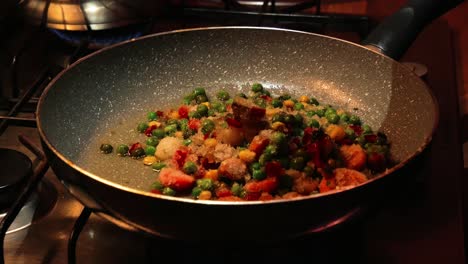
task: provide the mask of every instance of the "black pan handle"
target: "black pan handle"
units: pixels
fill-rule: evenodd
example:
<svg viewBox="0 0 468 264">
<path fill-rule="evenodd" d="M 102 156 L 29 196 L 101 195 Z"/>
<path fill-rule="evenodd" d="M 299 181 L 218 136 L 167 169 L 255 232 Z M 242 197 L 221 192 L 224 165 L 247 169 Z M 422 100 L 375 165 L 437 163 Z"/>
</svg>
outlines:
<svg viewBox="0 0 468 264">
<path fill-rule="evenodd" d="M 384 54 L 394 59 L 398 60 L 412 43 L 425 26 L 435 19 L 464 1 L 465 0 L 409 0 L 407 4 L 394 14 L 387 18 L 372 31 L 362 44 L 368 46 L 372 46 L 376 48 Z"/>
</svg>

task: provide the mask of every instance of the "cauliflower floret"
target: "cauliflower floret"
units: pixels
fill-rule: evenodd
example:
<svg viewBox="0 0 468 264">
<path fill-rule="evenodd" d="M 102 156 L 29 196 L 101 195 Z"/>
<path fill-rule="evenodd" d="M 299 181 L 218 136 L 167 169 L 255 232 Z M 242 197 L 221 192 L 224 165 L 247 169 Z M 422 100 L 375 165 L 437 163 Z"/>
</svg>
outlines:
<svg viewBox="0 0 468 264">
<path fill-rule="evenodd" d="M 181 147 L 182 145 L 182 140 L 178 138 L 172 137 L 166 137 L 161 140 L 156 149 L 155 156 L 161 160 L 166 160 L 172 158 L 177 149 Z"/>
</svg>

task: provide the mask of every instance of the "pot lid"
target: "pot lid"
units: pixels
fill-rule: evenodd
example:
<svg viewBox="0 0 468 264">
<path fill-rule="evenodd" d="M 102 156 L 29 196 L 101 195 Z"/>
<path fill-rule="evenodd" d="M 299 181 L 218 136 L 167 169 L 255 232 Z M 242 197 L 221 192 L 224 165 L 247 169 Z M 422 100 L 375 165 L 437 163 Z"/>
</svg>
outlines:
<svg viewBox="0 0 468 264">
<path fill-rule="evenodd" d="M 118 27 L 141 22 L 147 20 L 151 17 L 160 13 L 163 6 L 163 1 L 151 0 L 25 0 L 21 3 L 23 11 L 28 19 L 35 24 L 40 24 L 45 18 L 47 27 L 60 30 L 80 31 L 89 30 L 100 30 Z"/>
</svg>

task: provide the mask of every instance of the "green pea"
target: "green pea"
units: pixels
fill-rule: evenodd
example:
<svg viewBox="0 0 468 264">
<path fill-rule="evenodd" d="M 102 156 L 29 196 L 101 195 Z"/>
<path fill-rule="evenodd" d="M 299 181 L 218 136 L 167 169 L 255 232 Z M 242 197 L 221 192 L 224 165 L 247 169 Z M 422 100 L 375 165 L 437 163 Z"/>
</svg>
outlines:
<svg viewBox="0 0 468 264">
<path fill-rule="evenodd" d="M 188 116 L 190 118 L 194 118 L 199 119 L 201 118 L 201 114 L 200 116 L 199 112 L 195 111 L 193 111 L 189 113 Z"/>
<path fill-rule="evenodd" d="M 159 143 L 159 138 L 154 136 L 151 137 L 146 140 L 146 145 L 152 146 L 154 147 L 158 145 Z"/>
<path fill-rule="evenodd" d="M 147 128 L 148 128 L 148 124 L 146 123 L 139 123 L 137 127 L 137 131 L 141 133 L 144 133 Z"/>
<path fill-rule="evenodd" d="M 173 124 L 169 125 L 164 128 L 164 132 L 168 135 L 170 135 L 176 132 L 177 130 L 177 126 L 176 124 Z"/>
<path fill-rule="evenodd" d="M 255 104 L 263 108 L 267 107 L 266 106 L 266 101 L 262 98 L 256 98 L 254 101 Z"/>
<path fill-rule="evenodd" d="M 158 114 L 157 116 L 156 112 L 148 112 L 147 115 L 147 119 L 150 121 L 157 120 L 158 118 Z"/>
<path fill-rule="evenodd" d="M 299 111 L 300 110 L 304 109 L 304 105 L 301 103 L 299 102 L 294 104 L 294 109 Z"/>
<path fill-rule="evenodd" d="M 156 148 L 153 146 L 149 145 L 145 147 L 145 154 L 149 156 L 153 156 L 155 154 Z"/>
<path fill-rule="evenodd" d="M 209 119 L 205 119 L 202 123 L 202 126 L 201 130 L 203 134 L 207 134 L 213 131 L 215 127 L 214 121 L 213 121 Z"/>
<path fill-rule="evenodd" d="M 195 96 L 193 92 L 191 94 L 184 96 L 184 98 L 183 99 L 185 104 L 189 105 L 195 98 Z"/>
<path fill-rule="evenodd" d="M 276 108 L 281 108 L 283 104 L 282 103 L 279 99 L 273 99 L 272 102 L 271 101 L 273 107 Z"/>
<path fill-rule="evenodd" d="M 281 113 L 277 113 L 272 116 L 272 123 L 279 122 L 285 122 L 285 115 L 282 111 Z"/>
<path fill-rule="evenodd" d="M 197 95 L 195 98 L 196 103 L 199 104 L 206 102 L 208 102 L 208 97 L 205 95 Z"/>
<path fill-rule="evenodd" d="M 190 139 L 186 139 L 183 141 L 183 145 L 187 146 L 191 144 L 192 142 L 192 140 Z"/>
<path fill-rule="evenodd" d="M 155 182 L 151 184 L 151 189 L 156 190 L 162 191 L 164 188 L 164 187 L 161 182 L 157 180 L 156 182 L 155 180 Z"/>
<path fill-rule="evenodd" d="M 314 169 L 313 168 L 309 166 L 305 166 L 303 170 L 303 171 L 306 175 L 307 176 L 312 176 L 314 172 Z"/>
<path fill-rule="evenodd" d="M 372 130 L 370 126 L 368 125 L 364 125 L 362 126 L 363 132 L 364 134 L 368 134 L 372 133 Z"/>
<path fill-rule="evenodd" d="M 284 101 L 289 99 L 292 97 L 288 94 L 284 94 L 280 95 L 278 99 L 282 101 Z"/>
<path fill-rule="evenodd" d="M 242 185 L 238 184 L 240 183 L 234 182 L 231 188 L 231 193 L 235 196 L 240 196 L 240 195 L 242 191 Z"/>
<path fill-rule="evenodd" d="M 325 112 L 325 116 L 332 114 L 336 114 L 336 110 L 330 107 L 328 108 L 326 108 Z"/>
<path fill-rule="evenodd" d="M 262 180 L 266 178 L 266 173 L 264 171 L 260 170 L 253 170 L 253 171 L 252 175 L 253 179 L 258 180 Z"/>
<path fill-rule="evenodd" d="M 118 146 L 116 152 L 117 150 L 117 154 L 121 156 L 123 156 L 127 155 L 128 151 L 129 151 L 129 147 L 127 145 L 123 144 L 122 144 Z"/>
<path fill-rule="evenodd" d="M 294 124 L 295 122 L 295 116 L 291 114 L 289 114 L 284 117 L 284 122 L 287 124 Z"/>
<path fill-rule="evenodd" d="M 200 194 L 203 190 L 199 187 L 197 186 L 193 188 L 191 194 L 194 198 L 198 198 Z"/>
<path fill-rule="evenodd" d="M 329 123 L 335 124 L 338 123 L 339 119 L 340 119 L 338 115 L 335 113 L 328 113 L 330 114 L 326 115 L 326 117 Z"/>
<path fill-rule="evenodd" d="M 299 126 L 303 124 L 303 116 L 301 114 L 297 114 L 294 116 L 295 120 L 295 125 Z"/>
<path fill-rule="evenodd" d="M 268 153 L 265 153 L 261 154 L 258 160 L 258 161 L 261 165 L 265 165 L 266 162 L 270 160 L 271 160 L 272 157 L 267 154 Z"/>
<path fill-rule="evenodd" d="M 315 119 L 311 119 L 308 123 L 307 126 L 310 127 L 318 128 L 320 127 L 320 123 Z"/>
<path fill-rule="evenodd" d="M 225 101 L 231 98 L 230 97 L 230 96 L 228 92 L 224 90 L 220 90 L 217 94 L 217 98 L 220 100 Z"/>
<path fill-rule="evenodd" d="M 254 163 L 253 162 L 251 166 L 252 170 L 260 170 L 261 168 L 261 164 L 257 162 Z"/>
<path fill-rule="evenodd" d="M 271 145 L 271 144 L 269 145 L 265 148 L 264 153 L 269 156 L 272 157 L 276 156 L 278 153 L 277 147 L 275 145 Z"/>
<path fill-rule="evenodd" d="M 131 156 L 135 158 L 139 158 L 145 156 L 145 150 L 142 148 L 141 147 L 134 149 L 130 154 Z"/>
<path fill-rule="evenodd" d="M 316 115 L 316 111 L 312 110 L 308 111 L 307 111 L 306 115 L 309 117 L 314 117 L 312 116 Z"/>
<path fill-rule="evenodd" d="M 346 123 L 348 122 L 350 118 L 348 114 L 344 113 L 343 113 L 339 115 L 340 119 L 341 122 Z"/>
<path fill-rule="evenodd" d="M 349 120 L 349 124 L 350 123 L 354 125 L 359 125 L 361 122 L 359 117 L 355 115 L 352 115 Z"/>
<path fill-rule="evenodd" d="M 203 190 L 212 190 L 214 186 L 214 184 L 212 180 L 207 178 L 205 179 L 201 179 L 197 180 L 197 186 L 201 188 Z"/>
<path fill-rule="evenodd" d="M 208 112 L 208 116 L 215 116 L 216 114 L 216 113 L 214 109 L 209 109 Z"/>
<path fill-rule="evenodd" d="M 248 98 L 246 94 L 242 93 L 238 93 L 236 96 L 246 99 Z"/>
<path fill-rule="evenodd" d="M 319 105 L 319 103 L 317 99 L 315 98 L 310 98 L 309 100 L 309 104 L 318 105 Z"/>
<path fill-rule="evenodd" d="M 202 104 L 201 104 L 197 106 L 197 110 L 196 110 L 200 115 L 201 116 L 203 117 L 208 115 L 208 107 L 206 105 Z"/>
<path fill-rule="evenodd" d="M 363 145 L 367 142 L 366 141 L 364 135 L 360 135 L 358 138 L 357 136 L 355 140 L 358 144 Z"/>
<path fill-rule="evenodd" d="M 183 169 L 185 173 L 190 174 L 196 173 L 198 169 L 196 164 L 194 162 L 188 161 L 183 165 Z"/>
<path fill-rule="evenodd" d="M 283 144 L 286 140 L 286 135 L 284 133 L 280 132 L 274 132 L 272 135 L 271 140 L 273 144 L 279 145 Z"/>
<path fill-rule="evenodd" d="M 279 184 L 280 188 L 285 188 L 290 189 L 293 185 L 294 181 L 292 177 L 288 175 L 283 175 L 279 176 Z"/>
<path fill-rule="evenodd" d="M 109 144 L 102 144 L 100 147 L 100 149 L 101 153 L 108 154 L 112 152 L 113 151 L 113 147 Z"/>
<path fill-rule="evenodd" d="M 188 119 L 180 119 L 179 122 L 179 126 L 181 131 L 184 131 L 189 129 L 188 124 Z"/>
<path fill-rule="evenodd" d="M 353 139 L 356 137 L 355 131 L 352 129 L 348 127 L 348 128 L 345 129 L 345 132 L 348 138 Z"/>
<path fill-rule="evenodd" d="M 302 170 L 304 168 L 305 162 L 303 157 L 293 157 L 295 158 L 291 159 L 290 166 L 293 169 L 298 170 Z"/>
<path fill-rule="evenodd" d="M 204 88 L 200 87 L 194 89 L 192 94 L 194 98 L 195 97 L 201 95 L 206 95 L 206 92 Z"/>
<path fill-rule="evenodd" d="M 252 91 L 255 92 L 261 92 L 263 91 L 263 87 L 262 84 L 258 83 L 254 83 L 251 88 Z"/>
<path fill-rule="evenodd" d="M 324 109 L 317 109 L 316 111 L 316 115 L 320 117 L 323 117 L 325 115 L 325 111 L 327 110 Z"/>
<path fill-rule="evenodd" d="M 166 122 L 166 126 L 173 125 L 179 126 L 179 121 L 176 119 L 171 119 Z"/>
<path fill-rule="evenodd" d="M 162 191 L 162 194 L 170 196 L 175 196 L 176 194 L 175 190 L 174 190 L 169 187 L 165 187 Z"/>
<path fill-rule="evenodd" d="M 166 164 L 161 162 L 156 162 L 151 165 L 151 166 L 153 170 L 158 171 L 159 171 L 165 167 L 166 167 Z"/>
<path fill-rule="evenodd" d="M 157 129 L 152 130 L 152 136 L 156 137 L 156 138 L 160 139 L 164 137 L 165 137 L 165 133 L 164 129 L 159 128 Z"/>
</svg>

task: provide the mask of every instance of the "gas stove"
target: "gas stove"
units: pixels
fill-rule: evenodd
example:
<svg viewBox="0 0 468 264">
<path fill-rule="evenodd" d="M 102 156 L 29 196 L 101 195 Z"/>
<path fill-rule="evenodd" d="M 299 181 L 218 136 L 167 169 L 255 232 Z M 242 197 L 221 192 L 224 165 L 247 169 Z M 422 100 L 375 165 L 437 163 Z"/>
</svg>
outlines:
<svg viewBox="0 0 468 264">
<path fill-rule="evenodd" d="M 438 98 L 440 105 L 440 124 L 430 148 L 405 172 L 408 181 L 390 191 L 388 197 L 366 212 L 332 227 L 310 235 L 286 241 L 266 243 L 231 243 L 211 244 L 168 240 L 141 233 L 124 226 L 117 226 L 96 215 L 70 195 L 48 166 L 41 152 L 39 136 L 35 127 L 34 109 L 43 89 L 56 74 L 81 57 L 107 45 L 148 34 L 183 28 L 219 25 L 248 25 L 290 28 L 335 36 L 358 42 L 367 34 L 370 24 L 368 17 L 328 15 L 320 13 L 320 1 L 308 1 L 291 4 L 279 2 L 242 2 L 224 1 L 212 6 L 199 6 L 182 3 L 171 9 L 170 15 L 157 17 L 144 23 L 99 32 L 91 31 L 75 32 L 30 25 L 17 17 L 13 28 L 0 28 L 6 37 L 0 52 L 0 60 L 4 66 L 0 71 L 2 78 L 0 108 L 0 148 L 12 149 L 26 155 L 32 169 L 24 173 L 29 180 L 18 183 L 17 193 L 29 191 L 23 186 L 32 185 L 30 196 L 19 205 L 20 210 L 6 234 L 3 245 L 5 263 L 86 263 L 129 262 L 133 263 L 167 261 L 182 263 L 195 261 L 233 263 L 237 262 L 308 263 L 313 260 L 319 263 L 337 263 L 346 261 L 356 263 L 465 263 L 463 216 L 461 204 L 463 192 L 460 188 L 462 163 L 459 125 L 457 121 L 456 88 L 453 72 L 454 59 L 451 54 L 450 32 L 444 23 L 434 23 L 418 40 L 404 57 L 404 61 L 417 62 L 428 66 L 428 75 L 424 78 Z M 8 219 L 7 213 L 14 205 L 1 209 L 0 219 Z M 436 49 L 445 56 L 432 57 L 432 49 Z M 309 8 L 315 8 L 315 13 L 302 12 Z M 6 167 L 1 167 L 0 174 L 6 174 Z M 21 170 L 9 167 L 8 172 Z M 30 183 L 37 178 L 37 185 Z M 430 50 L 426 43 L 432 43 Z"/>
</svg>

